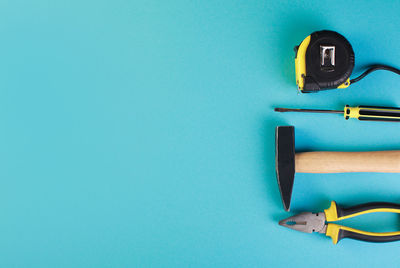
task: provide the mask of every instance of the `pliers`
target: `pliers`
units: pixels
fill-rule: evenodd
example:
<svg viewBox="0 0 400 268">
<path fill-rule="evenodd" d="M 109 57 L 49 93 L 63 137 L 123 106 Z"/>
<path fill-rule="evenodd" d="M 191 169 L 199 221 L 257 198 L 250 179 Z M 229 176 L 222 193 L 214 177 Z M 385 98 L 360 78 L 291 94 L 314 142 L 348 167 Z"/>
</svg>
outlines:
<svg viewBox="0 0 400 268">
<path fill-rule="evenodd" d="M 348 238 L 370 242 L 385 242 L 400 241 L 400 231 L 394 232 L 382 232 L 378 233 L 359 230 L 344 226 L 332 223 L 331 222 L 342 220 L 369 213 L 382 212 L 400 213 L 400 204 L 380 202 L 367 203 L 347 208 L 343 208 L 338 206 L 335 201 L 332 201 L 330 208 L 326 209 L 322 212 L 317 213 L 305 212 L 290 217 L 280 221 L 279 225 L 302 232 L 309 233 L 316 232 L 323 233 L 332 238 L 333 243 L 336 244 L 343 238 Z"/>
</svg>

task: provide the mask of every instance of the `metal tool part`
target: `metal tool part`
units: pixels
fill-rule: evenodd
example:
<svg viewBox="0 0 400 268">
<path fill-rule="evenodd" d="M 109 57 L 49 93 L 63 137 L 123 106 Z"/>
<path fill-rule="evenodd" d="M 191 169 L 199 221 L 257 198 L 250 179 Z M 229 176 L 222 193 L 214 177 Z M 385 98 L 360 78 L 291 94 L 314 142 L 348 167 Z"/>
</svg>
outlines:
<svg viewBox="0 0 400 268">
<path fill-rule="evenodd" d="M 345 112 L 342 110 L 330 110 L 312 109 L 303 109 L 285 108 L 274 108 L 274 111 L 277 112 L 299 112 L 316 113 L 331 113 L 342 114 Z"/>
<path fill-rule="evenodd" d="M 317 232 L 321 233 L 325 233 L 326 232 L 325 223 L 326 217 L 325 219 L 325 214 L 322 212 L 318 213 L 304 212 L 280 221 L 279 225 L 295 230 L 308 233 Z"/>
<path fill-rule="evenodd" d="M 320 45 L 320 53 L 321 65 L 321 69 L 322 69 L 329 72 L 332 71 L 334 71 L 335 63 L 335 46 L 332 46 Z"/>
<path fill-rule="evenodd" d="M 294 126 L 282 126 L 276 128 L 276 142 L 275 155 L 276 175 L 279 188 L 285 211 L 289 211 L 290 207 L 293 186 L 294 182 L 295 170 L 295 141 Z"/>
</svg>

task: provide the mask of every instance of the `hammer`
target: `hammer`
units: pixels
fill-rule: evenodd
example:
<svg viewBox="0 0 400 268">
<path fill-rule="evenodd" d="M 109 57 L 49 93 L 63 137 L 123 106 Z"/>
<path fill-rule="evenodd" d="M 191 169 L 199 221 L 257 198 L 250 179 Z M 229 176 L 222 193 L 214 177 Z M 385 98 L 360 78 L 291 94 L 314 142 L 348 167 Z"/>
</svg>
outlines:
<svg viewBox="0 0 400 268">
<path fill-rule="evenodd" d="M 395 173 L 400 173 L 400 151 L 385 151 L 363 152 L 327 152 L 329 151 L 295 153 L 295 138 L 293 126 L 278 126 L 276 129 L 276 141 L 275 162 L 277 179 L 285 211 L 289 211 L 290 207 L 293 186 L 295 173 L 336 173 L 359 172 L 372 172 Z"/>
</svg>

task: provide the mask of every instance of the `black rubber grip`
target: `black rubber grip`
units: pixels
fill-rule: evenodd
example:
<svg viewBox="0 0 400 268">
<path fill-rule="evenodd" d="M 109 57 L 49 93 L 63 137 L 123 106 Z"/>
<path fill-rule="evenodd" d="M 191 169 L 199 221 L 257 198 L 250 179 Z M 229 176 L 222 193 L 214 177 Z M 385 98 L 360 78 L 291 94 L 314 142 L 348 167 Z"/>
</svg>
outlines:
<svg viewBox="0 0 400 268">
<path fill-rule="evenodd" d="M 358 117 L 358 120 L 365 121 L 375 121 L 392 122 L 400 122 L 400 117 L 398 118 L 392 118 L 376 117 L 365 117 L 362 116 Z"/>
<path fill-rule="evenodd" d="M 343 208 L 338 205 L 336 205 L 338 218 L 339 218 L 355 214 L 361 212 L 369 210 L 378 209 L 398 209 L 400 212 L 400 204 L 384 202 L 370 202 L 372 203 L 367 203 L 359 205 L 346 208 Z"/>
<path fill-rule="evenodd" d="M 398 110 L 400 113 L 400 108 L 398 107 L 392 107 L 376 106 L 365 106 L 361 105 L 357 107 L 361 108 L 365 108 L 369 109 L 367 108 L 374 109 L 385 109 L 394 110 Z"/>
<path fill-rule="evenodd" d="M 339 241 L 344 238 L 348 238 L 369 242 L 374 242 L 379 243 L 388 242 L 399 241 L 400 239 L 400 233 L 399 235 L 385 236 L 372 236 L 363 234 L 341 229 L 339 232 L 338 237 L 338 241 Z"/>
<path fill-rule="evenodd" d="M 392 107 L 367 106 L 359 106 L 360 110 L 359 111 L 359 115 L 358 119 L 364 121 L 379 121 L 396 122 L 400 122 L 400 108 Z"/>
</svg>

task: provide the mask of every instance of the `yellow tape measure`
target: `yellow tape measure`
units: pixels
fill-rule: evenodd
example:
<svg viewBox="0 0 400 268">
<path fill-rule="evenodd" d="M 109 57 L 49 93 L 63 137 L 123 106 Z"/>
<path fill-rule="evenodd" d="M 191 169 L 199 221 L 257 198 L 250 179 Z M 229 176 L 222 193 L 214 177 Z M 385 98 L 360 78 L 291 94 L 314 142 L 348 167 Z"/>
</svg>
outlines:
<svg viewBox="0 0 400 268">
<path fill-rule="evenodd" d="M 373 65 L 358 77 L 354 79 L 350 79 L 354 66 L 355 58 L 353 48 L 347 39 L 337 32 L 324 30 L 315 32 L 305 38 L 295 49 L 296 54 L 295 59 L 296 83 L 301 93 L 312 93 L 327 89 L 346 88 L 351 84 L 355 83 L 370 73 L 377 70 L 386 70 L 391 71 L 400 75 L 400 70 L 394 67 L 378 64 Z"/>
</svg>

